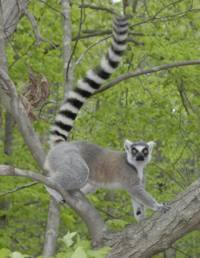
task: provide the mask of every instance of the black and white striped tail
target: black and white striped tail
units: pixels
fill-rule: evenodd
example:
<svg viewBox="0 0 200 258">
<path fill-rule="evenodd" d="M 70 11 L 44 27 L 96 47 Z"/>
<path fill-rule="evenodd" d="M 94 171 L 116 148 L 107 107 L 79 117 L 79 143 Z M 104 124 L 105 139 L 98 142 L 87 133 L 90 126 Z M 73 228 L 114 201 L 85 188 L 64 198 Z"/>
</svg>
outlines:
<svg viewBox="0 0 200 258">
<path fill-rule="evenodd" d="M 114 71 L 118 66 L 121 59 L 123 53 L 126 48 L 126 44 L 128 33 L 128 22 L 126 17 L 121 16 L 115 18 L 113 24 L 113 28 L 112 43 L 108 50 L 107 54 L 102 58 L 99 67 L 89 70 L 84 78 L 78 81 L 77 88 L 69 93 L 67 97 L 61 106 L 59 111 L 56 117 L 55 122 L 50 132 L 50 144 L 54 145 L 59 142 L 66 141 L 69 133 L 73 126 L 74 121 L 79 111 L 86 100 L 95 92 L 99 89 L 106 79 L 108 79 Z"/>
</svg>

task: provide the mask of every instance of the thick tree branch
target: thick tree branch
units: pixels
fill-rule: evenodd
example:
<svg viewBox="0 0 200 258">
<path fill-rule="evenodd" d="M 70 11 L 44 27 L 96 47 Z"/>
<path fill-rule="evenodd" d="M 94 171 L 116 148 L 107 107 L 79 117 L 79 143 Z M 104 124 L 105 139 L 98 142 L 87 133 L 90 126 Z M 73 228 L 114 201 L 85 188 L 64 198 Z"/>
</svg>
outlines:
<svg viewBox="0 0 200 258">
<path fill-rule="evenodd" d="M 4 27 L 4 32 L 6 36 L 7 39 L 15 30 L 19 20 L 23 14 L 23 10 L 26 9 L 27 6 L 30 0 L 19 0 L 21 1 L 15 0 L 2 0 L 3 6 Z"/>
<path fill-rule="evenodd" d="M 122 81 L 127 80 L 131 78 L 136 77 L 143 75 L 146 75 L 164 70 L 167 70 L 180 67 L 187 66 L 196 65 L 200 65 L 200 60 L 191 60 L 189 61 L 181 61 L 176 63 L 160 65 L 161 66 L 157 66 L 144 70 L 139 70 L 134 72 L 130 72 L 123 74 L 117 78 L 106 84 L 98 91 L 94 94 L 97 94 L 109 89 L 116 85 Z"/>
<path fill-rule="evenodd" d="M 165 214 L 157 213 L 151 218 L 145 221 L 138 225 L 133 225 L 128 227 L 122 232 L 116 235 L 112 235 L 112 239 L 107 242 L 112 247 L 112 251 L 109 253 L 108 258 L 119 258 L 123 257 L 136 258 L 145 258 L 150 257 L 156 254 L 169 248 L 174 242 L 193 230 L 197 230 L 199 226 L 200 222 L 200 178 L 190 186 L 182 193 L 177 196 L 170 204 L 171 209 L 167 212 Z"/>
<path fill-rule="evenodd" d="M 5 73 L 1 68 L 0 70 L 0 88 L 1 100 L 3 104 L 7 111 L 11 113 L 16 122 L 23 137 L 33 156 L 40 166 L 42 169 L 45 156 L 45 154 L 43 150 L 40 142 L 37 136 L 34 131 L 32 126 L 28 118 L 26 111 L 19 98 L 17 94 L 16 89 L 14 84 L 9 77 L 7 73 Z"/>
<path fill-rule="evenodd" d="M 8 70 L 7 59 L 6 57 L 5 50 L 5 43 L 4 24 L 3 9 L 2 0 L 0 0 L 0 68 L 4 70 L 7 74 Z M 5 131 L 4 138 L 4 153 L 8 155 L 10 155 L 12 152 L 12 148 L 13 130 L 13 120 L 11 114 L 8 112 L 6 112 L 5 121 L 5 126 L 4 133 Z"/>
<path fill-rule="evenodd" d="M 91 205 L 82 193 L 78 191 L 74 191 L 74 192 L 70 194 L 67 192 L 59 185 L 55 182 L 51 181 L 49 178 L 37 173 L 35 173 L 31 171 L 26 171 L 10 166 L 4 165 L 0 165 L 0 176 L 17 176 L 29 178 L 33 180 L 43 184 L 51 188 L 52 188 L 61 194 L 66 203 L 77 212 L 77 213 L 83 220 L 86 224 L 88 228 L 90 235 L 92 239 L 93 245 L 97 245 L 100 244 L 104 235 L 105 230 L 105 225 L 104 223 L 97 212 L 96 209 L 91 206 Z"/>
<path fill-rule="evenodd" d="M 138 225 L 132 225 L 126 228 L 123 232 L 115 234 L 109 235 L 106 244 L 110 245 L 112 249 L 108 257 L 111 258 L 131 257 L 136 258 L 147 258 L 169 248 L 171 244 L 191 231 L 196 230 L 200 223 L 200 178 L 190 186 L 182 193 L 178 195 L 176 199 L 172 201 L 170 205 L 171 209 L 165 214 L 157 213 L 151 218 Z M 0 176 L 20 176 L 30 178 L 36 181 L 44 184 L 54 189 L 59 192 L 70 206 L 78 211 L 79 215 L 85 220 L 84 213 L 90 217 L 91 221 L 87 221 L 89 227 L 90 233 L 96 225 L 96 221 L 93 212 L 89 209 L 88 211 L 88 204 L 87 200 L 83 198 L 81 194 L 73 195 L 67 193 L 58 185 L 47 178 L 39 174 L 37 174 L 31 171 L 25 171 L 8 166 L 2 165 L 0 167 Z M 99 233 L 103 234 L 102 225 L 99 224 Z M 98 222 L 99 218 L 97 218 Z M 96 231 L 92 233 L 96 233 Z"/>
</svg>

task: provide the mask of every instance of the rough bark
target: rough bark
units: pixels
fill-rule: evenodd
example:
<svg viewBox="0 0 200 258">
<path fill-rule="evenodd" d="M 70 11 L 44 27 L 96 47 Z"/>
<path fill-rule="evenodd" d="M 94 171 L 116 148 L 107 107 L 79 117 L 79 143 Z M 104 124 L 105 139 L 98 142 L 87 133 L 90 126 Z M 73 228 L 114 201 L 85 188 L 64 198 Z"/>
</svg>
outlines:
<svg viewBox="0 0 200 258">
<path fill-rule="evenodd" d="M 4 22 L 3 9 L 2 0 L 0 0 L 0 68 L 4 70 L 6 72 L 8 72 L 7 63 L 7 59 L 5 53 L 5 41 L 4 26 Z M 11 115 L 9 112 L 8 113 L 7 111 L 5 121 L 6 119 L 5 127 L 4 146 L 4 153 L 7 153 L 5 154 L 10 155 L 12 151 L 12 125 L 13 123 Z"/>
<path fill-rule="evenodd" d="M 10 36 L 15 30 L 18 22 L 21 16 L 23 11 L 26 7 L 29 1 L 25 0 L 18 1 L 8 0 L 1 0 L 2 6 L 1 5 L 3 15 L 0 15 L 0 24 L 4 24 L 4 28 L 0 27 L 0 61 L 0 70 L 1 68 L 0 77 L 0 100 L 3 105 L 8 113 L 12 114 L 13 117 L 19 128 L 21 133 L 33 156 L 42 168 L 45 156 L 45 155 L 40 142 L 36 134 L 33 129 L 31 124 L 28 118 L 25 110 L 17 94 L 16 89 L 13 83 L 10 79 L 7 74 L 7 63 L 4 49 L 5 47 L 5 36 Z"/>
<path fill-rule="evenodd" d="M 156 254 L 169 248 L 174 242 L 182 237 L 191 231 L 198 229 L 200 222 L 200 178 L 190 186 L 182 193 L 177 196 L 177 198 L 170 203 L 170 210 L 164 214 L 158 212 L 151 218 L 138 225 L 129 226 L 121 233 L 117 235 L 113 235 L 111 240 L 106 243 L 113 247 L 107 258 L 145 258 L 150 257 Z"/>
<path fill-rule="evenodd" d="M 30 1 L 31 0 L 2 0 L 3 8 L 4 29 L 4 30 L 6 38 L 8 38 L 15 30 L 19 20 L 20 19 L 24 9 L 26 9 L 27 6 Z"/>
<path fill-rule="evenodd" d="M 15 86 L 7 74 L 4 70 L 0 69 L 0 96 L 1 102 L 6 109 L 6 111 L 11 113 L 14 119 L 17 124 L 20 131 L 27 145 L 33 156 L 38 163 L 41 168 L 43 167 L 43 163 L 45 158 L 45 154 L 43 150 L 40 142 L 35 132 L 27 115 L 26 111 L 19 98 L 17 94 Z"/>
</svg>

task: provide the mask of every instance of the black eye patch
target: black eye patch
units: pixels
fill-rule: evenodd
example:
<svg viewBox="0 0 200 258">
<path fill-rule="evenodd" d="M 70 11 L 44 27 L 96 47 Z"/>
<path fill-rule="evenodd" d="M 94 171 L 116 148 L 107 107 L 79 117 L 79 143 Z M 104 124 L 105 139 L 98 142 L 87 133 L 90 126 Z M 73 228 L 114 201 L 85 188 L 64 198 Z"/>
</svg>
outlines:
<svg viewBox="0 0 200 258">
<path fill-rule="evenodd" d="M 142 152 L 146 157 L 149 153 L 149 152 L 147 148 L 144 148 L 142 151 Z"/>
<path fill-rule="evenodd" d="M 132 148 L 131 151 L 134 156 L 138 153 L 138 150 L 134 148 Z"/>
</svg>

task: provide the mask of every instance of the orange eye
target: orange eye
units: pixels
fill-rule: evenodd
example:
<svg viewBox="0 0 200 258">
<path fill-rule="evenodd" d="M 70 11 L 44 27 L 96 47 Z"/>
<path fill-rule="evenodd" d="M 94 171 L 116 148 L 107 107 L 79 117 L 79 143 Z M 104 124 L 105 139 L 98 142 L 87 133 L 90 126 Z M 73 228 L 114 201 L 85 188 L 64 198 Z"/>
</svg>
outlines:
<svg viewBox="0 0 200 258">
<path fill-rule="evenodd" d="M 146 148 L 144 148 L 143 151 L 142 151 L 145 156 L 148 155 L 148 149 Z"/>
<path fill-rule="evenodd" d="M 133 150 L 131 150 L 133 155 L 136 155 L 138 151 L 134 148 L 131 149 Z"/>
</svg>

